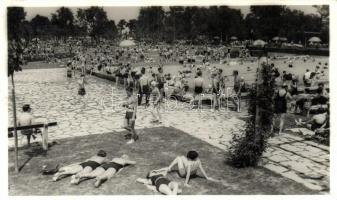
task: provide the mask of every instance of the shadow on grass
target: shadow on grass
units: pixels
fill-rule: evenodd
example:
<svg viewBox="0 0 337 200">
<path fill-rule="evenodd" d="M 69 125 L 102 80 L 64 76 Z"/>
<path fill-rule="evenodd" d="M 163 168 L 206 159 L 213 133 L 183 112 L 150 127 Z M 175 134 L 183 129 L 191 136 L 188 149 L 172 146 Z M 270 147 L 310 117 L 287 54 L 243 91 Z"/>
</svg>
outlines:
<svg viewBox="0 0 337 200">
<path fill-rule="evenodd" d="M 24 158 L 25 156 L 23 163 L 21 164 L 19 164 L 19 172 L 35 157 L 40 157 L 38 156 L 46 157 L 47 155 L 47 150 L 44 150 L 40 143 L 35 142 L 30 145 L 32 146 L 23 146 L 18 148 L 18 151 L 23 151 L 23 155 L 25 155 Z M 55 142 L 51 142 L 53 143 L 48 143 L 48 146 L 49 150 L 51 150 L 49 149 L 58 143 Z M 8 151 L 14 151 L 14 148 L 12 148 Z M 14 168 L 12 167 L 8 170 L 14 170 Z"/>
</svg>

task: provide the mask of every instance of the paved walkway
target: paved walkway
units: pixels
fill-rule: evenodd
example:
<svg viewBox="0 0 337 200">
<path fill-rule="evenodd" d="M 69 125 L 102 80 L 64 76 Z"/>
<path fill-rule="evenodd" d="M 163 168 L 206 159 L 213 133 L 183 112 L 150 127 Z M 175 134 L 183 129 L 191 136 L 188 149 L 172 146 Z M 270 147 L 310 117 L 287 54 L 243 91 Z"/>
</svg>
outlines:
<svg viewBox="0 0 337 200">
<path fill-rule="evenodd" d="M 21 108 L 24 103 L 30 103 L 34 115 L 53 121 L 58 121 L 58 126 L 49 128 L 49 140 L 54 140 L 71 137 L 95 134 L 99 137 L 101 133 L 116 131 L 122 131 L 123 120 L 125 111 L 121 108 L 116 108 L 117 102 L 121 102 L 125 96 L 125 92 L 115 89 L 110 82 L 93 77 L 88 79 L 88 83 L 86 87 L 87 95 L 83 98 L 77 95 L 77 84 L 75 79 L 66 79 L 65 69 L 40 69 L 36 70 L 26 70 L 16 74 L 17 107 Z M 283 135 L 271 138 L 269 142 L 270 146 L 264 154 L 263 166 L 286 177 L 303 184 L 309 188 L 321 191 L 327 189 L 329 184 L 329 147 L 301 139 L 290 134 Z M 238 117 L 245 117 L 243 113 L 230 112 L 224 109 L 219 112 L 211 112 L 208 108 L 201 111 L 194 110 L 186 103 L 170 101 L 163 115 L 164 124 L 154 124 L 150 122 L 152 118 L 150 111 L 141 106 L 137 114 L 136 129 L 139 129 L 140 134 L 147 134 L 140 129 L 147 127 L 164 126 L 172 126 L 226 151 L 229 147 L 229 143 L 235 133 L 240 133 L 245 122 Z M 9 124 L 12 124 L 12 110 L 11 103 L 9 100 Z M 25 145 L 26 139 L 20 138 L 20 145 Z M 9 146 L 13 147 L 13 139 L 9 139 Z"/>
</svg>

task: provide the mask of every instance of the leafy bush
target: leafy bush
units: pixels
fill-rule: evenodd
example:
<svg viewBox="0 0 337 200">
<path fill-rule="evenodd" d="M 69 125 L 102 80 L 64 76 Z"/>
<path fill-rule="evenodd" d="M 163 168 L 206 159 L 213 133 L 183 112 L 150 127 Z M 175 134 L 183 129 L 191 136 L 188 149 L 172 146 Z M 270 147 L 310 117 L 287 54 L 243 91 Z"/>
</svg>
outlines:
<svg viewBox="0 0 337 200">
<path fill-rule="evenodd" d="M 267 146 L 267 140 L 270 136 L 272 128 L 273 112 L 273 108 L 272 101 L 274 90 L 274 82 L 271 75 L 271 69 L 270 65 L 262 64 L 260 73 L 258 70 L 258 80 L 256 84 L 250 89 L 249 98 L 249 106 L 248 110 L 249 116 L 243 134 L 234 134 L 229 151 L 229 155 L 228 162 L 232 165 L 236 167 L 242 167 L 257 166 L 259 162 L 261 157 Z"/>
</svg>

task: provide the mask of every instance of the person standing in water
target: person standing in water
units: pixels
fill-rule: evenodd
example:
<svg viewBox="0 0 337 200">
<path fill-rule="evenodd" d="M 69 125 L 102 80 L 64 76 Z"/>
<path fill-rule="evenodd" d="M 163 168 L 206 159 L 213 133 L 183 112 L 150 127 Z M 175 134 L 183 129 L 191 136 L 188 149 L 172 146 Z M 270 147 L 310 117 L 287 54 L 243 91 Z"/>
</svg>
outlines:
<svg viewBox="0 0 337 200">
<path fill-rule="evenodd" d="M 83 73 L 82 75 L 81 73 L 80 78 L 78 81 L 79 88 L 78 93 L 79 95 L 84 96 L 86 94 L 85 85 L 85 77 Z"/>
</svg>

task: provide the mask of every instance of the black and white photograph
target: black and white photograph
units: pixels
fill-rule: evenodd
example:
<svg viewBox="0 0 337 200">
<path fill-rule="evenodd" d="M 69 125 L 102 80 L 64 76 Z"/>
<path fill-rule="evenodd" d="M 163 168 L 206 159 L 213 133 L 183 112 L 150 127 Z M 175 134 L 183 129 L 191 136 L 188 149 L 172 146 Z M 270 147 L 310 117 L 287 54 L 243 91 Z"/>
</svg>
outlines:
<svg viewBox="0 0 337 200">
<path fill-rule="evenodd" d="M 332 9 L 330 1 L 312 4 L 281 4 L 275 1 L 271 4 L 204 4 L 138 5 L 126 6 L 91 4 L 49 6 L 10 4 L 4 10 L 6 32 L 3 57 L 7 66 L 3 66 L 5 88 L 2 102 L 6 113 L 3 126 L 4 155 L 8 154 L 8 160 L 4 160 L 4 169 L 8 175 L 8 196 L 155 195 L 330 195 L 332 190 L 330 172 L 330 105 L 331 99 L 330 68 L 334 67 L 330 57 L 332 35 L 330 30 Z"/>
</svg>

